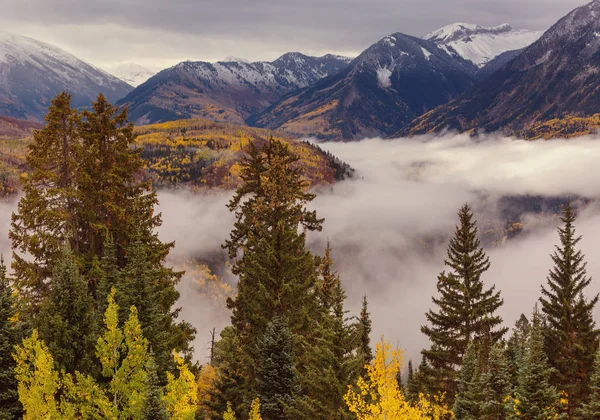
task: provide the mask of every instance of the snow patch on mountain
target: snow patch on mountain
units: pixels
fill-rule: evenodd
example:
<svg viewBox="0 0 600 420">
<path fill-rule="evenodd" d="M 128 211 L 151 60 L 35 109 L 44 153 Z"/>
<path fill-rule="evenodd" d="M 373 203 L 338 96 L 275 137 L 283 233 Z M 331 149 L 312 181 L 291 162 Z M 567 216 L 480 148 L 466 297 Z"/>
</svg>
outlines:
<svg viewBox="0 0 600 420">
<path fill-rule="evenodd" d="M 390 88 L 392 84 L 391 81 L 392 72 L 389 68 L 385 68 L 379 67 L 376 72 L 378 84 L 380 87 L 385 89 Z"/>
<path fill-rule="evenodd" d="M 432 56 L 432 53 L 425 49 L 426 48 L 421 47 L 422 52 L 426 59 L 427 60 L 429 61 L 431 56 Z"/>
<path fill-rule="evenodd" d="M 423 38 L 435 42 L 442 48 L 471 62 L 480 68 L 499 55 L 507 51 L 519 50 L 528 46 L 540 38 L 543 32 L 537 31 L 514 29 L 509 23 L 494 27 L 488 27 L 466 23 L 455 23 L 439 29 L 424 36 Z"/>
</svg>

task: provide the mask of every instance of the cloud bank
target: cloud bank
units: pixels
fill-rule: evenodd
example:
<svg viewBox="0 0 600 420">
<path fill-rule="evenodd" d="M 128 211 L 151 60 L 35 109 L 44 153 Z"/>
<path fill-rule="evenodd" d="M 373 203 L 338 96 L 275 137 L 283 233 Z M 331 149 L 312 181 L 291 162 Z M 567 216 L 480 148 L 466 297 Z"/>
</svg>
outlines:
<svg viewBox="0 0 600 420">
<path fill-rule="evenodd" d="M 600 176 L 596 169 L 595 157 L 600 156 L 600 140 L 592 137 L 566 141 L 530 142 L 498 137 L 475 140 L 463 135 L 448 135 L 440 137 L 388 140 L 374 139 L 351 143 L 320 143 L 321 147 L 330 151 L 357 169 L 359 177 L 320 190 L 312 206 L 325 221 L 323 232 L 309 235 L 309 247 L 321 254 L 328 238 L 332 243 L 334 258 L 348 294 L 347 304 L 352 314 L 358 314 L 362 294 L 368 294 L 374 327 L 372 339 L 376 340 L 382 334 L 406 350 L 408 357 L 418 359 L 419 350 L 428 344 L 420 329 L 434 294 L 437 275 L 442 271 L 447 238 L 453 233 L 458 208 L 467 201 L 473 205 L 478 220 L 487 222 L 501 218 L 507 204 L 499 199 L 507 195 L 599 197 L 600 193 Z M 558 240 L 555 230 L 557 218 L 547 215 L 523 215 L 526 235 L 486 249 L 493 265 L 484 278 L 488 285 L 496 284 L 506 301 L 500 313 L 510 327 L 521 313 L 530 313 L 551 265 L 550 254 Z M 225 208 L 229 193 L 201 196 L 161 193 L 161 209 L 165 222 L 161 230 L 163 238 L 177 241 L 176 254 L 211 254 L 227 237 L 234 221 Z M 183 293 L 183 317 L 191 317 L 200 330 L 196 345 L 198 358 L 204 357 L 208 331 L 215 325 L 218 330 L 229 323 L 229 315 L 223 304 L 196 293 Z M 600 244 L 596 238 L 600 227 L 600 210 L 592 204 L 581 211 L 577 227 L 584 236 L 581 246 L 587 256 L 590 274 L 600 278 Z M 593 281 L 588 293 L 600 293 L 600 283 Z M 235 278 L 228 276 L 226 281 L 235 285 Z"/>
<path fill-rule="evenodd" d="M 500 199 L 507 195 L 587 197 L 592 200 L 600 196 L 600 174 L 597 170 L 597 158 L 600 154 L 600 136 L 567 141 L 529 142 L 500 137 L 473 140 L 467 136 L 450 134 L 445 136 L 390 140 L 373 139 L 352 143 L 321 143 L 321 147 L 330 151 L 357 169 L 359 177 L 317 190 L 318 196 L 311 205 L 325 221 L 323 232 L 309 235 L 309 246 L 317 253 L 322 253 L 328 238 L 332 243 L 334 260 L 348 294 L 347 306 L 353 316 L 358 314 L 363 293 L 368 295 L 373 322 L 372 341 L 383 335 L 407 351 L 407 356 L 418 361 L 420 349 L 427 346 L 427 339 L 419 332 L 435 290 L 437 276 L 442 270 L 447 240 L 457 222 L 456 212 L 465 201 L 471 203 L 483 230 L 491 220 L 501 220 L 509 203 Z M 225 206 L 232 193 L 224 192 L 195 195 L 180 192 L 160 191 L 159 196 L 164 223 L 159 232 L 163 240 L 177 242 L 170 261 L 179 268 L 189 268 L 185 263 L 194 258 L 205 261 L 224 281 L 216 281 L 210 274 L 190 272 L 180 284 L 182 317 L 198 327 L 198 336 L 195 342 L 196 358 L 203 362 L 208 354 L 209 331 L 215 326 L 218 331 L 229 323 L 230 312 L 225 308 L 225 296 L 237 280 L 227 270 L 220 246 L 229 235 L 234 219 Z M 522 216 L 525 234 L 494 247 L 486 247 L 492 266 L 483 279 L 489 285 L 496 284 L 506 302 L 499 312 L 510 327 L 521 313 L 530 313 L 551 266 L 550 254 L 558 240 L 555 230 L 557 221 L 549 207 L 546 215 L 533 214 Z M 590 295 L 600 292 L 600 204 L 581 205 L 577 229 L 584 237 L 580 245 L 587 257 L 589 274 L 594 278 L 588 291 Z M 7 233 L 15 202 L 0 203 L 0 249 L 6 257 L 11 254 Z"/>
</svg>

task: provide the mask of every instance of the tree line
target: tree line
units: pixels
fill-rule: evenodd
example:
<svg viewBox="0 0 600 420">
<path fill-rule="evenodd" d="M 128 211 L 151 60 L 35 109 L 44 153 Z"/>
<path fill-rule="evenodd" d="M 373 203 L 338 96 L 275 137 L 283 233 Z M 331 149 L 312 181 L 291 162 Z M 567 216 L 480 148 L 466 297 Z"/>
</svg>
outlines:
<svg viewBox="0 0 600 420">
<path fill-rule="evenodd" d="M 335 271 L 330 243 L 322 256 L 306 248 L 306 233 L 322 231 L 324 220 L 308 207 L 315 196 L 308 188 L 297 158 L 286 144 L 271 138 L 259 147 L 250 142 L 240 166 L 242 183 L 227 206 L 235 216 L 234 228 L 223 246 L 238 277 L 237 294 L 225 302 L 231 311 L 231 325 L 224 328 L 215 344 L 211 363 L 202 366 L 191 361 L 194 327 L 178 319 L 176 286 L 182 274 L 168 267 L 165 260 L 174 244 L 161 242 L 154 229 L 161 223 L 156 194 L 140 174 L 143 164 L 126 110 L 114 108 L 101 95 L 90 110 L 79 112 L 71 107 L 69 94 L 63 93 L 53 100 L 43 129 L 36 132 L 26 160 L 32 171 L 22 178 L 22 193 L 9 233 L 13 248 L 11 273 L 0 263 L 0 418 L 5 419 L 283 419 L 581 419 L 600 418 L 600 371 L 599 332 L 591 315 L 599 297 L 586 298 L 583 293 L 590 282 L 574 226 L 576 211 L 570 204 L 565 207 L 551 269 L 532 316 L 522 315 L 509 335 L 497 310 L 504 304 L 500 292 L 483 281 L 491 263 L 480 243 L 473 213 L 467 204 L 458 211 L 459 223 L 448 244 L 446 270 L 437 277 L 437 292 L 421 330 L 430 340 L 416 369 L 409 360 L 407 378 L 402 378 L 402 352 L 382 339 L 372 349 L 370 315 L 366 295 L 359 316 L 351 317 L 345 307 L 346 295 L 339 273 Z"/>
</svg>

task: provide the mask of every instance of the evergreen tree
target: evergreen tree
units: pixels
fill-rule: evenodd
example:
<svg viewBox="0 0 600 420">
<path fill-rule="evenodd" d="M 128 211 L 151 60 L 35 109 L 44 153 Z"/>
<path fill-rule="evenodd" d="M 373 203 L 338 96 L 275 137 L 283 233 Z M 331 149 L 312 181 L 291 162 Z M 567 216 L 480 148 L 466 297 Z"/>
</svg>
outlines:
<svg viewBox="0 0 600 420">
<path fill-rule="evenodd" d="M 290 419 L 290 412 L 294 411 L 295 400 L 300 391 L 298 377 L 295 366 L 294 346 L 293 337 L 285 321 L 279 317 L 275 317 L 268 327 L 259 345 L 259 358 L 256 363 L 259 367 L 257 374 L 259 396 L 262 406 L 261 410 L 265 420 Z"/>
<path fill-rule="evenodd" d="M 23 178 L 23 195 L 18 204 L 17 212 L 12 215 L 12 222 L 9 234 L 13 247 L 13 268 L 15 275 L 15 286 L 28 309 L 35 311 L 50 289 L 48 280 L 52 277 L 54 263 L 60 258 L 61 251 L 67 241 L 72 249 L 77 249 L 76 208 L 77 190 L 75 180 L 78 158 L 81 152 L 77 129 L 81 117 L 70 105 L 71 95 L 63 92 L 54 99 L 45 118 L 46 124 L 43 129 L 34 132 L 34 142 L 28 146 L 27 163 L 31 170 L 27 177 Z"/>
<path fill-rule="evenodd" d="M 2 258 L 0 258 L 0 419 L 10 420 L 19 418 L 21 415 L 21 405 L 18 399 L 17 386 L 14 369 L 16 365 L 13 356 L 14 349 L 16 345 L 20 344 L 24 330 L 22 323 L 18 319 L 16 301 L 9 279 L 6 274 L 6 267 Z"/>
<path fill-rule="evenodd" d="M 370 334 L 372 331 L 372 323 L 370 319 L 370 314 L 368 310 L 368 304 L 367 297 L 366 294 L 363 298 L 359 321 L 360 343 L 358 351 L 362 368 L 361 373 L 362 375 L 366 374 L 367 370 L 366 366 L 370 364 L 373 359 L 373 355 L 370 343 Z"/>
<path fill-rule="evenodd" d="M 419 390 L 415 375 L 413 368 L 412 360 L 409 360 L 408 364 L 408 368 L 406 386 L 406 398 L 410 403 L 414 403 L 418 400 Z"/>
<path fill-rule="evenodd" d="M 583 420 L 586 419 L 600 419 L 600 346 L 596 353 L 592 374 L 590 378 L 590 393 L 587 401 L 577 413 L 579 418 Z"/>
<path fill-rule="evenodd" d="M 319 348 L 313 363 L 317 368 L 310 371 L 307 380 L 315 386 L 311 391 L 316 393 L 312 398 L 323 402 L 319 411 L 311 413 L 315 416 L 326 417 L 333 420 L 351 418 L 343 398 L 349 385 L 354 383 L 361 367 L 361 359 L 357 354 L 358 345 L 356 338 L 357 325 L 348 324 L 346 317 L 347 312 L 344 308 L 344 302 L 346 298 L 338 273 L 333 270 L 333 261 L 331 257 L 331 247 L 329 241 L 323 257 L 318 259 L 318 264 L 320 275 L 318 280 L 317 291 L 321 305 L 321 320 L 318 326 L 318 330 L 312 336 L 317 340 L 312 344 Z"/>
<path fill-rule="evenodd" d="M 572 418 L 584 400 L 589 390 L 588 378 L 592 371 L 595 351 L 598 345 L 599 332 L 593 320 L 592 313 L 599 297 L 595 296 L 589 301 L 583 297 L 583 292 L 592 280 L 587 276 L 583 253 L 575 248 L 582 238 L 576 235 L 574 226 L 575 212 L 569 202 L 561 219 L 564 225 L 558 229 L 561 244 L 556 249 L 552 256 L 554 266 L 549 273 L 547 286 L 542 288 L 542 310 L 546 317 L 548 325 L 545 338 L 545 348 L 551 365 L 554 369 L 551 381 L 568 400 L 566 411 L 568 418 Z"/>
<path fill-rule="evenodd" d="M 146 365 L 147 377 L 146 394 L 144 399 L 143 418 L 154 420 L 167 420 L 168 418 L 165 405 L 163 401 L 163 393 L 160 386 L 155 363 L 152 355 L 150 354 Z"/>
<path fill-rule="evenodd" d="M 492 420 L 502 420 L 506 418 L 508 414 L 506 406 L 506 400 L 511 394 L 512 386 L 508 363 L 505 352 L 501 345 L 497 342 L 490 350 L 485 371 L 481 374 L 479 383 L 474 384 L 481 389 L 482 396 L 481 415 L 481 419 Z"/>
<path fill-rule="evenodd" d="M 474 419 L 478 419 L 481 412 L 480 402 L 474 397 L 473 392 L 478 381 L 480 373 L 479 368 L 479 355 L 477 345 L 471 342 L 468 346 L 464 356 L 460 370 L 458 388 L 458 393 L 455 402 L 453 411 L 457 420 Z"/>
<path fill-rule="evenodd" d="M 469 342 L 488 335 L 491 344 L 499 341 L 507 330 L 501 326 L 502 318 L 494 314 L 503 303 L 499 292 L 495 292 L 495 286 L 486 289 L 481 276 L 489 269 L 490 263 L 477 238 L 477 229 L 470 206 L 464 205 L 459 212 L 460 225 L 456 227 L 455 234 L 450 240 L 445 264 L 452 270 L 448 273 L 441 273 L 438 279 L 437 288 L 439 296 L 432 299 L 438 310 L 431 309 L 426 315 L 430 325 L 422 326 L 421 331 L 430 338 L 432 345 L 429 350 L 423 350 L 422 353 L 430 368 L 426 374 L 431 378 L 432 394 L 444 393 L 448 403 L 452 403 L 457 390 L 457 368 L 460 366 Z"/>
<path fill-rule="evenodd" d="M 302 176 L 298 164 L 298 159 L 283 142 L 271 139 L 259 149 L 251 142 L 247 156 L 242 163 L 241 176 L 243 182 L 228 206 L 237 219 L 230 237 L 223 246 L 235 260 L 232 271 L 239 276 L 237 295 L 234 299 L 228 299 L 228 306 L 232 311 L 232 322 L 239 340 L 239 361 L 226 364 L 239 364 L 237 375 L 243 378 L 243 389 L 241 383 L 232 384 L 237 390 L 221 389 L 222 393 L 230 395 L 234 393 L 232 400 L 238 402 L 244 394 L 244 406 L 233 405 L 239 412 L 248 412 L 253 396 L 247 392 L 257 388 L 256 373 L 257 345 L 271 320 L 277 316 L 285 318 L 292 333 L 296 337 L 294 350 L 299 378 L 306 397 L 319 394 L 313 390 L 315 384 L 308 379 L 322 358 L 318 355 L 323 314 L 317 291 L 318 275 L 315 259 L 305 246 L 306 230 L 321 230 L 322 219 L 318 219 L 315 212 L 306 210 L 306 206 L 315 196 L 305 192 L 307 185 Z"/>
<path fill-rule="evenodd" d="M 60 257 L 54 267 L 54 272 L 49 295 L 44 300 L 41 306 L 41 311 L 37 321 L 39 333 L 53 356 L 58 369 L 72 374 L 76 371 L 88 373 L 93 372 L 95 342 L 97 338 L 95 329 L 96 321 L 93 300 L 89 294 L 87 281 L 79 273 L 79 269 L 72 252 L 68 248 L 64 248 Z"/>
<path fill-rule="evenodd" d="M 516 322 L 511 335 L 507 342 L 506 355 L 509 377 L 511 380 L 511 384 L 513 388 L 517 386 L 518 371 L 524 358 L 526 350 L 526 344 L 529 336 L 530 328 L 530 322 L 523 313 Z"/>
<path fill-rule="evenodd" d="M 194 332 L 193 327 L 187 322 L 176 323 L 179 311 L 172 309 L 180 294 L 172 287 L 171 280 L 172 272 L 161 267 L 154 266 L 148 256 L 148 249 L 142 241 L 142 237 L 138 235 L 127 248 L 126 266 L 121 270 L 117 298 L 118 305 L 122 308 L 136 307 L 144 335 L 153 351 L 161 384 L 165 383 L 166 378 L 165 373 L 173 364 L 172 349 L 190 351 L 188 344 Z M 129 314 L 121 310 L 120 319 L 124 321 Z"/>
<path fill-rule="evenodd" d="M 559 395 L 555 387 L 550 384 L 550 377 L 552 369 L 548 364 L 548 359 L 544 350 L 544 328 L 543 321 L 536 307 L 532 319 L 532 323 L 529 337 L 527 341 L 526 352 L 518 373 L 518 385 L 515 391 L 515 397 L 512 408 L 511 418 L 520 418 L 534 420 L 540 420 L 553 419 L 557 417 L 557 407 L 559 400 Z"/>
</svg>

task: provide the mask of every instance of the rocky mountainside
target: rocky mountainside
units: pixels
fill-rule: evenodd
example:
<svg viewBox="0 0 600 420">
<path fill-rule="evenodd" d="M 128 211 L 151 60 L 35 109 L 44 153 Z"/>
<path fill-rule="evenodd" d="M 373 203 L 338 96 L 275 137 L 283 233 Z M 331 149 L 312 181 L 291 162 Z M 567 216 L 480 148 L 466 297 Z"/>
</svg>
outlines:
<svg viewBox="0 0 600 420">
<path fill-rule="evenodd" d="M 162 71 L 134 90 L 118 103 L 129 106 L 131 119 L 140 124 L 154 123 L 185 118 L 202 117 L 224 122 L 241 123 L 250 116 L 260 112 L 277 102 L 285 95 L 293 91 L 313 84 L 320 79 L 338 72 L 349 64 L 351 58 L 329 55 L 321 57 L 311 57 L 298 53 L 288 53 L 272 62 L 257 62 L 253 63 L 232 59 L 228 61 L 214 63 L 202 62 L 183 62 L 171 68 Z"/>
<path fill-rule="evenodd" d="M 389 134 L 399 129 L 416 117 L 458 96 L 471 86 L 477 66 L 451 53 L 447 49 L 431 41 L 397 33 L 386 37 L 367 49 L 344 70 L 302 90 L 292 93 L 262 114 L 248 120 L 248 124 L 286 131 L 294 134 L 314 136 L 325 139 L 359 139 L 363 137 Z"/>
<path fill-rule="evenodd" d="M 110 101 L 116 101 L 126 95 L 132 88 L 128 84 L 58 48 L 33 39 L 0 31 L 0 115 L 42 121 L 52 98 L 62 91 L 67 90 L 73 94 L 72 103 L 78 107 L 89 106 L 99 93 L 103 93 Z"/>
<path fill-rule="evenodd" d="M 535 31 L 514 29 L 511 25 L 505 24 L 494 27 L 488 27 L 466 23 L 455 23 L 425 35 L 423 38 L 434 42 L 446 49 L 451 54 L 455 54 L 471 62 L 481 69 L 491 60 L 508 51 L 520 50 L 532 44 L 543 34 L 539 31 Z"/>
<path fill-rule="evenodd" d="M 595 1 L 574 10 L 555 24 L 538 40 L 506 65 L 459 98 L 417 119 L 398 134 L 403 135 L 438 131 L 448 128 L 463 131 L 473 130 L 494 131 L 501 130 L 507 133 L 515 133 L 546 121 L 567 116 L 586 117 L 600 112 L 600 0 Z"/>
</svg>

